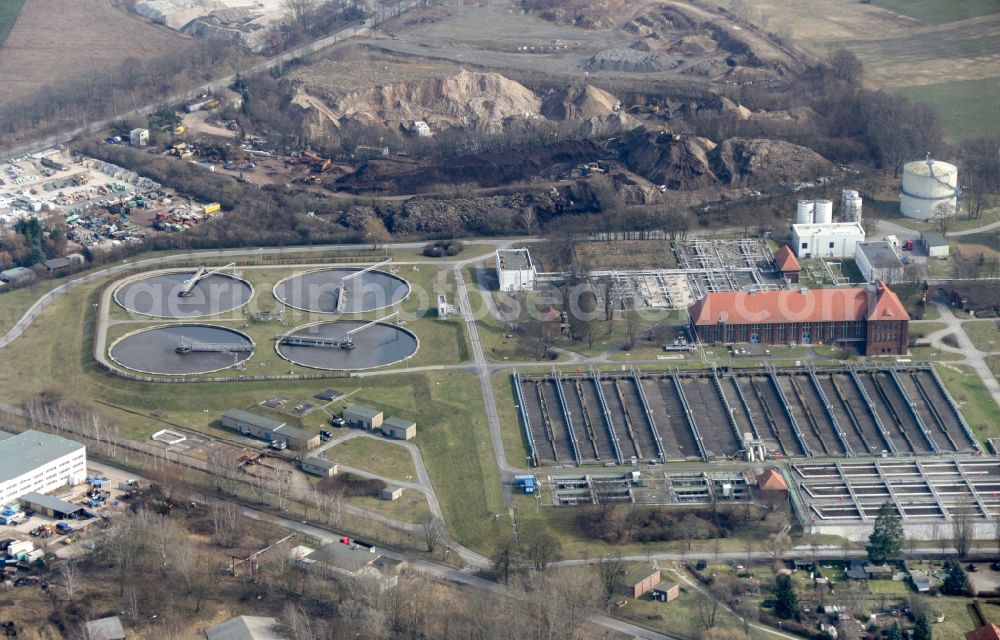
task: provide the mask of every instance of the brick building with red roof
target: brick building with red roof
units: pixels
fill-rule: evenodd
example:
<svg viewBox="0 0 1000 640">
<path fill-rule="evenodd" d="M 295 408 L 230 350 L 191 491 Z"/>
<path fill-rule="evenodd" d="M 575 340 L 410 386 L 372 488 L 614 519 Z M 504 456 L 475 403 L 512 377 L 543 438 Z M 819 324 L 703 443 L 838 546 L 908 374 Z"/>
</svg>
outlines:
<svg viewBox="0 0 1000 640">
<path fill-rule="evenodd" d="M 774 261 L 780 273 L 791 282 L 795 283 L 799 282 L 799 276 L 801 267 L 794 253 L 787 244 L 774 253 Z"/>
<path fill-rule="evenodd" d="M 1000 640 L 1000 627 L 993 623 L 989 623 L 973 631 L 965 633 L 966 640 Z"/>
<path fill-rule="evenodd" d="M 709 293 L 689 308 L 692 327 L 697 339 L 704 344 L 752 343 L 782 345 L 795 344 L 831 344 L 861 347 L 866 355 L 901 355 L 907 352 L 909 315 L 895 293 L 880 281 L 863 287 L 808 290 L 804 289 L 757 292 L 734 291 Z"/>
</svg>

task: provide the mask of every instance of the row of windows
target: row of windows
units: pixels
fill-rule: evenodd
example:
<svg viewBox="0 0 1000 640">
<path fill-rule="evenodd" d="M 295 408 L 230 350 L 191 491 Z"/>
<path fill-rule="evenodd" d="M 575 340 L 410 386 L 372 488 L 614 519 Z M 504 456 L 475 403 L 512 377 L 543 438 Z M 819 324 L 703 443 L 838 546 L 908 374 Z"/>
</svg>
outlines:
<svg viewBox="0 0 1000 640">
<path fill-rule="evenodd" d="M 831 322 L 825 323 L 726 325 L 717 325 L 699 328 L 706 341 L 723 342 L 761 342 L 765 343 L 791 341 L 830 341 L 853 338 L 865 338 L 865 323 L 857 322 Z"/>
</svg>

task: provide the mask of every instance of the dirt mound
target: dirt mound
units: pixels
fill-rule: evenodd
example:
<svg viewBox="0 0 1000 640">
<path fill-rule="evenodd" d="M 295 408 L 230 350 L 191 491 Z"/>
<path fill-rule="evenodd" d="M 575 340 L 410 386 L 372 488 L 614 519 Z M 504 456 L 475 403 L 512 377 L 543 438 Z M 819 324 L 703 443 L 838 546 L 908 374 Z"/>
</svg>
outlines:
<svg viewBox="0 0 1000 640">
<path fill-rule="evenodd" d="M 622 112 L 618 112 L 603 116 L 596 116 L 582 121 L 578 129 L 579 135 L 588 138 L 604 138 L 615 135 L 621 132 L 628 131 L 642 126 L 642 122 L 634 117 Z"/>
<path fill-rule="evenodd" d="M 714 186 L 719 182 L 710 165 L 709 154 L 716 146 L 712 141 L 694 136 L 680 136 L 665 130 L 656 132 L 642 128 L 633 131 L 621 137 L 617 146 L 620 158 L 629 169 L 656 184 L 661 184 L 672 190 L 690 190 Z"/>
<path fill-rule="evenodd" d="M 611 176 L 613 187 L 619 200 L 625 204 L 634 205 L 642 205 L 655 203 L 661 201 L 661 196 L 658 190 L 649 184 L 643 184 L 629 176 L 623 173 L 617 173 Z"/>
<path fill-rule="evenodd" d="M 683 75 L 693 76 L 714 80 L 721 78 L 731 69 L 724 60 L 715 58 L 700 60 L 686 67 L 679 72 Z"/>
<path fill-rule="evenodd" d="M 541 106 L 541 113 L 548 118 L 563 120 L 570 119 L 586 119 L 608 115 L 614 112 L 619 102 L 615 96 L 605 91 L 589 85 L 574 85 L 550 95 Z"/>
<path fill-rule="evenodd" d="M 698 20 L 676 7 L 665 7 L 661 10 L 643 13 L 624 25 L 623 30 L 642 36 L 657 32 L 667 32 L 688 31 L 698 27 Z"/>
<path fill-rule="evenodd" d="M 733 138 L 718 144 L 704 138 L 675 134 L 667 130 L 653 132 L 642 127 L 621 136 L 615 147 L 621 160 L 629 169 L 656 184 L 661 184 L 672 190 L 693 190 L 717 185 L 746 186 L 772 184 L 793 184 L 836 172 L 834 165 L 812 150 L 788 142 L 765 139 Z"/>
<path fill-rule="evenodd" d="M 466 128 L 498 133 L 509 119 L 526 117 L 539 113 L 540 101 L 528 88 L 497 73 L 482 73 L 463 70 L 450 76 L 425 78 L 414 82 L 400 82 L 378 86 L 364 87 L 342 92 L 316 87 L 307 88 L 309 92 L 324 103 L 326 109 L 318 109 L 314 102 L 302 99 L 295 102 L 304 108 L 318 111 L 326 122 L 338 127 L 346 121 L 353 120 L 372 125 L 421 120 L 432 122 L 439 128 Z"/>
<path fill-rule="evenodd" d="M 523 0 L 522 5 L 525 11 L 534 14 L 543 19 L 557 24 L 575 26 L 580 28 L 596 30 L 603 29 L 608 29 L 614 26 L 616 22 L 616 18 L 627 4 L 628 0 Z"/>
<path fill-rule="evenodd" d="M 404 194 L 426 192 L 438 184 L 445 185 L 467 184 L 484 188 L 502 186 L 514 182 L 556 178 L 579 164 L 607 159 L 607 151 L 591 141 L 567 141 L 532 150 L 490 154 L 477 154 L 442 160 L 418 160 L 396 157 L 378 158 L 370 160 L 357 171 L 336 181 L 334 188 L 359 193 Z"/>
<path fill-rule="evenodd" d="M 716 96 L 708 100 L 687 102 L 680 106 L 675 111 L 676 115 L 687 117 L 703 114 L 727 115 L 740 120 L 749 120 L 753 115 L 752 111 L 746 107 L 737 103 L 731 99 L 723 96 Z"/>
<path fill-rule="evenodd" d="M 732 138 L 717 146 L 710 155 L 712 170 L 722 183 L 732 185 L 744 185 L 757 183 L 788 184 L 805 181 L 819 176 L 832 174 L 835 169 L 833 164 L 815 152 L 807 148 L 787 142 L 766 139 Z"/>
<path fill-rule="evenodd" d="M 672 69 L 679 65 L 679 61 L 672 57 L 658 52 L 647 52 L 624 48 L 610 48 L 597 53 L 583 63 L 584 68 L 591 71 L 613 71 L 647 73 L 664 71 Z"/>
<path fill-rule="evenodd" d="M 670 44 L 668 48 L 669 51 L 686 55 L 711 53 L 719 49 L 717 44 L 707 32 L 683 36 Z"/>
</svg>

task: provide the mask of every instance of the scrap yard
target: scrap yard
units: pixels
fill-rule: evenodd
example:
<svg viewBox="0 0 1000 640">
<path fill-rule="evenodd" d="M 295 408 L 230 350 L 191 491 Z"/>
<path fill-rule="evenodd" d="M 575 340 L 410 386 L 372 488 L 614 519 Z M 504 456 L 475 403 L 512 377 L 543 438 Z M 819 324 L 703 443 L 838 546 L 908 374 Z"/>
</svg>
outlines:
<svg viewBox="0 0 1000 640">
<path fill-rule="evenodd" d="M 606 373 L 593 369 L 587 374 L 567 374 L 554 370 L 549 375 L 513 375 L 513 381 L 524 437 L 532 461 L 536 466 L 565 465 L 658 463 L 670 461 L 734 459 L 756 461 L 790 458 L 849 458 L 869 456 L 906 456 L 981 452 L 979 443 L 934 370 L 927 366 L 853 367 L 823 368 L 678 370 L 667 372 Z"/>
<path fill-rule="evenodd" d="M 0 227 L 13 226 L 17 221 L 36 217 L 66 226 L 66 237 L 80 247 L 105 249 L 122 244 L 138 244 L 155 231 L 174 232 L 192 228 L 212 217 L 213 203 L 199 203 L 131 170 L 61 148 L 52 148 L 0 163 Z"/>
</svg>

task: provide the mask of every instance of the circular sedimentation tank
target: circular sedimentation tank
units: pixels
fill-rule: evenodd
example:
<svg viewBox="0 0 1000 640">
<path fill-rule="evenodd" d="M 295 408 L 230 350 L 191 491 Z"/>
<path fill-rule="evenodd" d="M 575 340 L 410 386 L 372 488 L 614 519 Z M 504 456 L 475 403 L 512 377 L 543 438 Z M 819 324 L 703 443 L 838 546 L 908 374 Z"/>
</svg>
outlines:
<svg viewBox="0 0 1000 640">
<path fill-rule="evenodd" d="M 114 342 L 109 349 L 109 358 L 121 366 L 137 372 L 159 375 L 188 375 L 206 373 L 227 369 L 247 360 L 253 355 L 255 344 L 250 337 L 238 331 L 220 326 L 201 324 L 174 324 L 141 329 L 125 335 Z"/>
<path fill-rule="evenodd" d="M 190 295 L 181 295 L 185 289 L 185 282 L 195 277 L 198 271 L 191 270 L 156 274 L 130 280 L 118 287 L 114 293 L 114 299 L 120 306 L 132 313 L 156 317 L 186 319 L 214 315 L 236 309 L 247 303 L 253 297 L 253 287 L 246 281 L 234 276 L 218 273 L 203 277 L 190 290 Z"/>
<path fill-rule="evenodd" d="M 276 342 L 276 351 L 282 358 L 305 367 L 328 370 L 355 370 L 376 368 L 402 361 L 412 356 L 418 349 L 419 341 L 413 333 L 397 325 L 379 322 L 366 327 L 348 336 L 348 332 L 369 325 L 367 321 L 339 320 L 315 323 L 297 328 Z"/>
<path fill-rule="evenodd" d="M 325 268 L 292 275 L 278 282 L 273 289 L 274 297 L 285 305 L 298 310 L 319 313 L 359 313 L 376 310 L 391 306 L 406 299 L 410 292 L 410 284 L 402 278 L 381 270 L 364 271 L 353 268 Z"/>
</svg>

